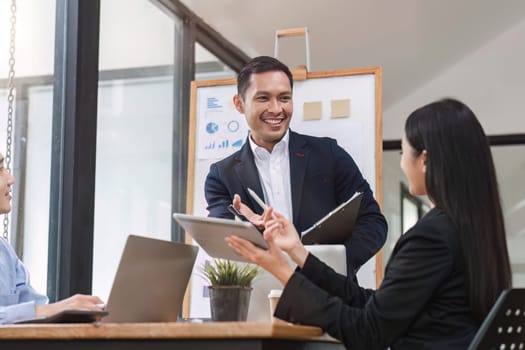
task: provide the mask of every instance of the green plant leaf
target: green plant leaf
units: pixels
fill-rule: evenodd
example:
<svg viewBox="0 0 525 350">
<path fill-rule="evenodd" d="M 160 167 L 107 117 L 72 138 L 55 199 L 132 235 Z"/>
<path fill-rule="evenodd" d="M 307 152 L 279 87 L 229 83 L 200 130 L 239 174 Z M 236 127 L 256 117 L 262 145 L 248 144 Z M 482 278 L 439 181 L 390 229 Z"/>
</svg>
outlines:
<svg viewBox="0 0 525 350">
<path fill-rule="evenodd" d="M 250 264 L 242 264 L 228 260 L 220 259 L 215 259 L 212 263 L 206 262 L 201 269 L 205 277 L 209 282 L 211 286 L 233 286 L 250 287 L 254 279 L 259 274 L 259 269 L 256 265 Z"/>
</svg>

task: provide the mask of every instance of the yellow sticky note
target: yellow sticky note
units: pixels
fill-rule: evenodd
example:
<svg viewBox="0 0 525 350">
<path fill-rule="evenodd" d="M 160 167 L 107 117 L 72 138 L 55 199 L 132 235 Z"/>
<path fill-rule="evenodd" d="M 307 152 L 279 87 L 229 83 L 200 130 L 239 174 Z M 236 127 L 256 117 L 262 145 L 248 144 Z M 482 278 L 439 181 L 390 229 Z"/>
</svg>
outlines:
<svg viewBox="0 0 525 350">
<path fill-rule="evenodd" d="M 322 117 L 322 103 L 318 101 L 319 102 L 304 102 L 303 107 L 303 120 L 320 120 Z"/>
<path fill-rule="evenodd" d="M 340 100 L 332 100 L 331 103 L 331 118 L 346 118 L 350 117 L 350 99 L 342 99 Z"/>
</svg>

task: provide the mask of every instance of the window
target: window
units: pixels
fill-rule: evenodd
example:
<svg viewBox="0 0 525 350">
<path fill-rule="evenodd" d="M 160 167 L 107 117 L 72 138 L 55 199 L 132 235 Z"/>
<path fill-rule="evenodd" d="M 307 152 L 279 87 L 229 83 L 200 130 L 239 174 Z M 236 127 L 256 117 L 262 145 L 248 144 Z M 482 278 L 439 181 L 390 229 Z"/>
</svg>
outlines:
<svg viewBox="0 0 525 350">
<path fill-rule="evenodd" d="M 177 2 L 166 0 L 101 0 L 100 11 L 99 69 L 96 172 L 94 227 L 93 292 L 105 298 L 112 281 L 125 237 L 132 233 L 177 240 L 171 213 L 185 201 L 185 182 L 180 179 L 185 173 L 185 131 L 188 115 L 181 106 L 189 102 L 189 80 L 194 79 L 194 71 L 202 79 L 228 78 L 236 74 L 224 62 L 238 68 L 248 61 L 248 57 L 207 26 L 196 16 Z M 32 273 L 32 283 L 39 291 L 48 292 L 53 300 L 59 288 L 61 296 L 71 293 L 70 285 L 91 286 L 91 274 L 85 270 L 75 273 L 78 265 L 86 261 L 82 255 L 82 245 L 71 248 L 52 245 L 49 249 L 51 255 L 48 260 L 48 242 L 59 239 L 54 222 L 69 215 L 58 215 L 54 207 L 61 199 L 56 188 L 51 192 L 51 168 L 58 173 L 65 169 L 57 170 L 51 152 L 52 143 L 58 139 L 53 133 L 53 82 L 67 80 L 61 73 L 54 78 L 55 34 L 55 18 L 58 5 L 55 0 L 27 0 L 17 3 L 16 66 L 16 93 L 15 134 L 12 169 L 17 180 L 11 224 L 14 243 L 18 237 L 19 253 Z M 9 10 L 12 0 L 0 0 L 0 60 L 7 63 L 10 25 Z M 7 68 L 0 65 L 0 108 L 7 111 L 7 79 Z M 75 249 L 81 251 L 64 262 L 54 255 L 58 248 L 65 257 Z M 0 143 L 5 144 L 5 118 L 0 123 Z M 79 11 L 93 29 L 95 23 L 85 12 Z M 62 277 L 63 263 L 73 274 Z M 58 22 L 72 23 L 78 19 L 65 17 Z M 52 202 L 54 220 L 50 221 L 50 197 Z M 65 49 L 68 57 L 73 56 L 63 45 L 55 45 L 59 49 Z M 51 270 L 57 276 L 47 275 L 48 262 Z M 64 220 L 77 220 L 74 214 Z M 90 11 L 97 5 L 89 5 Z M 197 38 L 203 45 L 196 44 Z M 90 242 L 91 236 L 83 241 Z"/>
<path fill-rule="evenodd" d="M 106 301 L 127 236 L 133 234 L 171 240 L 171 205 L 172 171 L 174 88 L 173 72 L 174 48 L 174 21 L 180 20 L 164 12 L 150 1 L 138 0 L 102 0 L 101 6 L 100 47 L 97 134 L 93 273 L 93 292 Z"/>
<path fill-rule="evenodd" d="M 40 292 L 45 293 L 47 284 L 47 256 L 49 217 L 49 205 L 51 142 L 51 122 L 53 99 L 53 76 L 56 0 L 26 0 L 17 2 L 16 17 L 15 86 L 16 92 L 11 169 L 16 181 L 13 191 L 13 197 L 11 219 L 11 243 L 15 245 L 17 252 L 30 272 L 32 285 Z M 0 61 L 7 64 L 9 55 L 10 8 L 11 0 L 0 0 Z M 0 120 L 0 151 L 5 154 L 6 117 Z M 7 109 L 7 90 L 0 90 L 0 115 L 4 116 Z M 0 77 L 8 77 L 8 65 L 3 63 L 0 67 Z M 7 79 L 1 79 L 0 86 L 7 87 Z"/>
</svg>

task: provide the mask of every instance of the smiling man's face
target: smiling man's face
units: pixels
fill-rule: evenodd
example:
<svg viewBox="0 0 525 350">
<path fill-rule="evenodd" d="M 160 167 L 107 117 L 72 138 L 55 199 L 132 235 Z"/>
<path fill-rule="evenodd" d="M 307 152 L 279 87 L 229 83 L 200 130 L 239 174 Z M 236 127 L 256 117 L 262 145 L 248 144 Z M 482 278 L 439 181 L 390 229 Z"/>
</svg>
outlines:
<svg viewBox="0 0 525 350">
<path fill-rule="evenodd" d="M 292 91 L 288 77 L 283 71 L 269 71 L 268 72 L 252 74 L 250 78 L 250 84 L 245 93 L 244 97 L 236 95 L 234 99 L 234 103 L 237 110 L 245 115 L 248 124 L 251 130 L 251 135 L 254 142 L 258 145 L 265 148 L 271 152 L 274 145 L 280 141 L 288 129 L 293 111 Z"/>
</svg>

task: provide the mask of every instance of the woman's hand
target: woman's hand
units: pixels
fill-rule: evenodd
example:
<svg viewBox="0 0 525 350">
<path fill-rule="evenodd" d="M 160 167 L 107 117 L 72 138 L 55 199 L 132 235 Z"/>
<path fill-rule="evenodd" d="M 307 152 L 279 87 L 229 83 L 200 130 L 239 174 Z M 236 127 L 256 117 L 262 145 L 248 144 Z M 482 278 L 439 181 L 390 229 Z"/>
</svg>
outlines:
<svg viewBox="0 0 525 350">
<path fill-rule="evenodd" d="M 279 213 L 274 211 L 273 208 L 269 207 L 264 217 L 265 221 L 265 239 L 267 235 L 271 235 L 276 244 L 283 250 L 288 253 L 291 250 L 298 245 L 302 245 L 299 238 L 300 237 L 295 228 L 291 222 Z"/>
<path fill-rule="evenodd" d="M 277 246 L 286 252 L 299 267 L 302 268 L 306 259 L 308 252 L 300 240 L 300 236 L 291 222 L 282 215 L 269 207 L 265 214 L 265 227 L 264 236 L 267 241 L 270 236 Z"/>
<path fill-rule="evenodd" d="M 250 262 L 254 263 L 268 271 L 273 275 L 284 285 L 285 285 L 294 272 L 283 253 L 273 240 L 272 234 L 266 235 L 265 233 L 265 239 L 268 243 L 269 249 L 265 250 L 255 246 L 250 242 L 237 236 L 230 236 L 225 238 L 228 245 Z"/>
<path fill-rule="evenodd" d="M 36 316 L 49 316 L 62 311 L 67 310 L 99 311 L 103 310 L 103 301 L 99 298 L 95 296 L 77 294 L 70 297 L 55 303 L 36 306 Z"/>
</svg>

